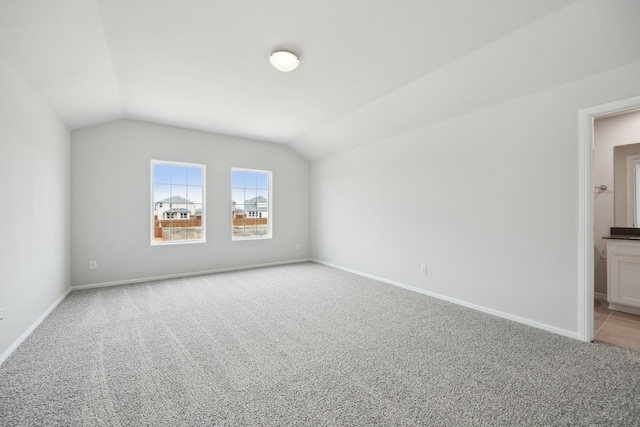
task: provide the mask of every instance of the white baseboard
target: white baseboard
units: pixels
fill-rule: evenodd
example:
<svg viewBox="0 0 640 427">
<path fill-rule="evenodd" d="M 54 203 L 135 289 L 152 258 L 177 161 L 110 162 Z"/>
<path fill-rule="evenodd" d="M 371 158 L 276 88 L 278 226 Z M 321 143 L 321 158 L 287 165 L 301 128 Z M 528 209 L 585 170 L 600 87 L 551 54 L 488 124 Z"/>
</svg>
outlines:
<svg viewBox="0 0 640 427">
<path fill-rule="evenodd" d="M 45 319 L 64 299 L 71 291 L 70 287 L 66 292 L 57 299 L 36 321 L 13 343 L 0 355 L 0 366 L 31 334 Z"/>
<path fill-rule="evenodd" d="M 598 300 L 607 301 L 607 294 L 605 293 L 594 292 L 594 299 Z"/>
<path fill-rule="evenodd" d="M 632 314 L 638 316 L 640 316 L 640 308 L 635 307 L 631 306 L 627 306 L 622 304 L 612 303 L 610 302 L 608 306 L 609 309 L 613 310 L 627 313 Z"/>
<path fill-rule="evenodd" d="M 309 258 L 304 259 L 300 259 L 260 264 L 244 266 L 233 267 L 202 271 L 167 275 L 161 276 L 156 276 L 118 281 L 72 286 L 71 291 L 104 287 L 116 286 L 128 284 L 147 282 L 186 277 L 234 271 L 265 267 L 290 264 L 313 261 Z"/>
<path fill-rule="evenodd" d="M 315 259 L 311 260 L 317 263 L 365 277 L 426 295 L 432 297 L 446 301 L 482 312 L 540 329 L 577 340 L 581 340 L 579 333 L 559 328 L 546 324 L 479 305 L 418 288 L 416 287 L 404 284 L 358 271 L 337 265 Z"/>
</svg>

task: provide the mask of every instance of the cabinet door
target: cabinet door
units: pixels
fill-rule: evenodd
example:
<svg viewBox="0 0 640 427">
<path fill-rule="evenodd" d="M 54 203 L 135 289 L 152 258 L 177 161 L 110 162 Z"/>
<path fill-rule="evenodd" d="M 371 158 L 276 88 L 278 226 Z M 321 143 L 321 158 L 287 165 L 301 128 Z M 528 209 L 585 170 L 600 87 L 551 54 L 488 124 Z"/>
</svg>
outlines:
<svg viewBox="0 0 640 427">
<path fill-rule="evenodd" d="M 622 255 L 614 254 L 610 254 L 609 259 L 609 297 L 608 295 L 609 302 L 631 306 L 640 308 L 640 256 L 628 254 Z"/>
</svg>

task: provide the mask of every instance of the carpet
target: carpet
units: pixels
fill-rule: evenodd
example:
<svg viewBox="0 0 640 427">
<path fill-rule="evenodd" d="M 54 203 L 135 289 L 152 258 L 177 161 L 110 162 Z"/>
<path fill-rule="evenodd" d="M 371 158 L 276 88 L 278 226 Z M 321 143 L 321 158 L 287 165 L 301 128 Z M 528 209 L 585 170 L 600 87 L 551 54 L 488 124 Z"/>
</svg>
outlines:
<svg viewBox="0 0 640 427">
<path fill-rule="evenodd" d="M 315 263 L 304 263 L 72 292 L 0 367 L 0 426 L 493 426 L 640 425 L 640 353 L 602 344 L 580 342 Z"/>
</svg>

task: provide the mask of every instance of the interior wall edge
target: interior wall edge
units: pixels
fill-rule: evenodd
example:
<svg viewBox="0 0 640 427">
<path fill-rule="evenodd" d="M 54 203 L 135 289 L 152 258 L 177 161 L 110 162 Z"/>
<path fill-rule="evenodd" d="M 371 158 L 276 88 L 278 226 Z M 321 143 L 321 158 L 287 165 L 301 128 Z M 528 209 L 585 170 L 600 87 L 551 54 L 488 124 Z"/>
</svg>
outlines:
<svg viewBox="0 0 640 427">
<path fill-rule="evenodd" d="M 7 201 L 11 214 L 6 216 L 3 232 L 3 244 L 0 248 L 0 305 L 4 310 L 4 318 L 0 326 L 0 361 L 7 357 L 14 343 L 26 338 L 43 313 L 60 299 L 68 291 L 70 284 L 70 130 L 54 113 L 41 97 L 0 57 L 0 154 L 0 178 L 5 184 L 2 190 L 3 199 Z"/>
</svg>

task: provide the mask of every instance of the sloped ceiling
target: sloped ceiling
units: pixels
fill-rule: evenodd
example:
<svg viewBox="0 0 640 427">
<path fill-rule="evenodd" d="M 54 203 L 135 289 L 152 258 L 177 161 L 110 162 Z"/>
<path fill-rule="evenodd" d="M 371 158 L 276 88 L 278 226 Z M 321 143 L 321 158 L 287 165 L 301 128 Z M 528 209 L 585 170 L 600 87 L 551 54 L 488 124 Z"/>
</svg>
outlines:
<svg viewBox="0 0 640 427">
<path fill-rule="evenodd" d="M 78 129 L 124 117 L 286 144 L 311 160 L 410 131 L 439 121 L 640 60 L 640 48 L 629 48 L 630 42 L 640 40 L 640 0 L 340 0 L 307 1 L 293 0 L 248 1 L 196 0 L 3 0 L 0 4 L 0 57 L 36 91 L 70 129 Z M 290 73 L 281 73 L 269 66 L 268 55 L 278 47 L 293 51 L 301 57 L 301 67 Z"/>
</svg>

